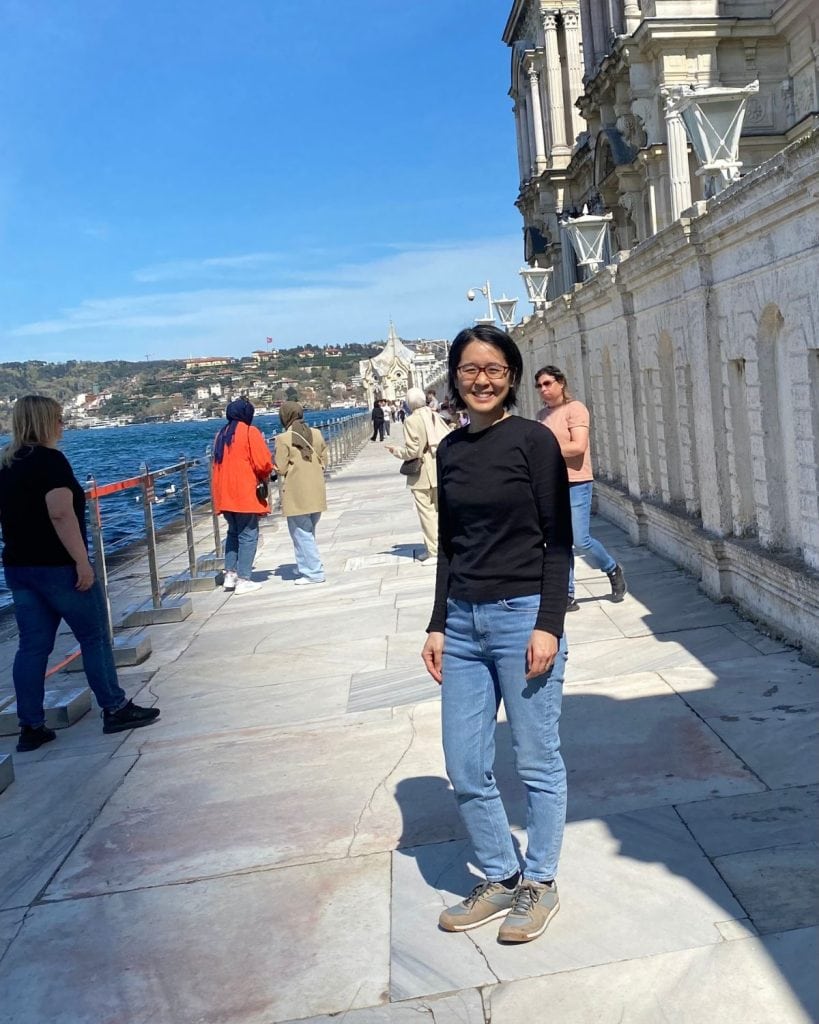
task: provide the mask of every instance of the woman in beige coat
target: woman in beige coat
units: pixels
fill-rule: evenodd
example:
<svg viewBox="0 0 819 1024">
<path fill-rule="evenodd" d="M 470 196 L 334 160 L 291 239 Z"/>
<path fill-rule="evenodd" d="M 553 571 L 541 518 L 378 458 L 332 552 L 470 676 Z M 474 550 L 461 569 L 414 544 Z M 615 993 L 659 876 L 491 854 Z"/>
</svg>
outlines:
<svg viewBox="0 0 819 1024">
<path fill-rule="evenodd" d="M 425 393 L 419 388 L 410 388 L 407 393 L 406 402 L 411 412 L 404 422 L 404 447 L 386 446 L 392 454 L 403 461 L 421 458 L 420 473 L 407 476 L 407 485 L 410 489 L 414 500 L 421 527 L 427 553 L 420 560 L 428 564 L 436 564 L 438 548 L 438 517 L 436 452 L 438 444 L 450 429 L 440 415 L 427 406 Z"/>
<path fill-rule="evenodd" d="M 326 578 L 316 541 L 316 527 L 322 512 L 327 509 L 324 471 L 328 461 L 328 450 L 321 432 L 305 424 L 303 407 L 297 402 L 283 402 L 279 414 L 284 432 L 276 437 L 275 460 L 281 486 L 283 514 L 286 518 L 294 549 L 299 576 L 295 582 L 296 586 L 324 583 Z"/>
</svg>

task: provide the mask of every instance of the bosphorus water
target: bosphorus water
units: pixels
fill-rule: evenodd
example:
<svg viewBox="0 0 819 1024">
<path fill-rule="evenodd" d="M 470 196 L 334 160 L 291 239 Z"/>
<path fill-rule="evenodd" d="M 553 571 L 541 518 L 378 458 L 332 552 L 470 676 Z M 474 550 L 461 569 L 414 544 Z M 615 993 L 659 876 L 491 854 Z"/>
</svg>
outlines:
<svg viewBox="0 0 819 1024">
<path fill-rule="evenodd" d="M 202 459 L 201 465 L 190 470 L 193 502 L 198 503 L 208 499 L 207 466 L 206 457 L 217 431 L 225 423 L 224 418 L 201 421 L 136 424 L 100 429 L 67 429 L 60 447 L 67 456 L 80 483 L 84 485 L 91 475 L 99 485 L 138 475 L 144 463 L 153 471 L 181 462 L 183 456 Z M 144 512 L 136 500 L 139 491 L 132 490 L 105 500 L 103 507 L 104 528 L 103 533 L 107 549 L 114 550 L 143 536 Z M 158 502 L 154 509 L 154 520 L 159 528 L 182 516 L 181 498 L 177 493 L 166 493 L 157 481 Z M 315 426 L 344 419 L 364 411 L 360 409 L 333 409 L 306 413 L 307 422 Z M 258 415 L 253 422 L 268 440 L 282 429 L 277 415 Z M 0 608 L 11 603 L 0 568 Z M 9 439 L 0 435 L 0 449 Z"/>
</svg>

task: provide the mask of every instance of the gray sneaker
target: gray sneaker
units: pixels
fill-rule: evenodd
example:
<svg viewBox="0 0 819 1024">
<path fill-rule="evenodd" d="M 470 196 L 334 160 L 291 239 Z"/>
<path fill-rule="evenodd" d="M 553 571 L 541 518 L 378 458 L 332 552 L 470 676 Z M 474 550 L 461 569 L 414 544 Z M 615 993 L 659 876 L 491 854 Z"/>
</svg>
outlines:
<svg viewBox="0 0 819 1024">
<path fill-rule="evenodd" d="M 463 901 L 443 911 L 439 918 L 439 924 L 442 929 L 453 932 L 465 931 L 506 915 L 512 906 L 516 890 L 508 888 L 499 882 L 484 881 L 475 887 Z"/>
<path fill-rule="evenodd" d="M 498 932 L 498 941 L 511 943 L 528 942 L 540 936 L 559 909 L 559 901 L 556 883 L 546 884 L 527 879 L 523 879 L 516 889 L 512 906 Z"/>
</svg>

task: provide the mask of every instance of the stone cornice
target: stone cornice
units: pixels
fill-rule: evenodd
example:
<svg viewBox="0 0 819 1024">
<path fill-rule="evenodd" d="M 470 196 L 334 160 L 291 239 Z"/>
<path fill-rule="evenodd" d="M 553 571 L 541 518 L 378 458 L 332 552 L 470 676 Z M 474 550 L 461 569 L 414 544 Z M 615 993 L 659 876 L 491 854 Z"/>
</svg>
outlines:
<svg viewBox="0 0 819 1024">
<path fill-rule="evenodd" d="M 513 6 L 505 26 L 502 36 L 502 41 L 511 47 L 515 41 L 515 31 L 520 21 L 525 15 L 528 0 L 514 0 Z"/>
</svg>

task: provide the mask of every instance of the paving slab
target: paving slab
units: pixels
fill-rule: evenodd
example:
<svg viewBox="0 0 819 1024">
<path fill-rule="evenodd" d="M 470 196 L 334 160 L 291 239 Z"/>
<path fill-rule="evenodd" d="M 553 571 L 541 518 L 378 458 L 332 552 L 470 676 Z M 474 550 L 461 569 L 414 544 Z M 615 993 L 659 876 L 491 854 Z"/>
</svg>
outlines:
<svg viewBox="0 0 819 1024">
<path fill-rule="evenodd" d="M 245 687 L 239 671 L 219 683 L 203 682 L 187 693 L 183 682 L 177 679 L 177 685 L 160 680 L 153 685 L 162 709 L 162 719 L 150 733 L 135 734 L 134 739 L 142 749 L 147 749 L 155 742 L 165 743 L 195 737 L 225 738 L 247 729 L 279 728 L 295 724 L 333 718 L 343 714 L 347 708 L 349 677 L 328 675 L 316 679 L 296 680 L 291 677 L 277 679 L 278 669 L 272 664 L 270 671 L 271 678 L 266 684 Z"/>
<path fill-rule="evenodd" d="M 39 895 L 57 868 L 83 833 L 88 829 L 134 763 L 135 758 L 111 758 L 104 754 L 72 758 L 69 771 L 63 761 L 26 763 L 27 754 L 17 754 L 15 760 L 16 782 L 0 796 L 0 862 L 4 866 L 0 875 L 0 910 L 27 906 Z"/>
<path fill-rule="evenodd" d="M 630 638 L 625 646 L 622 640 L 607 640 L 579 645 L 570 651 L 569 676 L 571 682 L 606 679 L 646 671 L 658 671 L 685 666 L 717 666 L 723 662 L 745 657 L 760 656 L 749 644 L 721 626 L 694 628 L 679 632 Z"/>
<path fill-rule="evenodd" d="M 676 810 L 708 856 L 715 857 L 752 850 L 760 850 L 772 847 L 819 841 L 819 786 L 804 786 L 677 805 Z"/>
<path fill-rule="evenodd" d="M 388 716 L 354 718 L 292 729 L 235 731 L 230 739 L 199 740 L 194 751 L 186 744 L 155 748 L 142 741 L 140 761 L 73 851 L 48 888 L 47 900 L 164 884 L 276 865 L 312 862 L 391 849 L 398 845 L 463 835 L 442 770 L 437 708 L 431 716 L 409 708 Z"/>
<path fill-rule="evenodd" d="M 787 652 L 762 656 L 745 657 L 734 660 L 724 659 L 712 667 L 693 665 L 660 670 L 663 679 L 671 685 L 699 715 L 708 718 L 721 715 L 766 711 L 779 704 L 804 706 L 810 703 L 819 703 L 819 669 L 801 661 L 795 652 Z"/>
<path fill-rule="evenodd" d="M 819 878 L 816 873 L 819 862 L 819 843 L 813 842 L 750 851 L 717 858 L 713 863 L 746 909 L 755 927 L 761 933 L 776 932 L 819 924 Z"/>
<path fill-rule="evenodd" d="M 476 988 L 442 996 L 387 1004 L 343 1013 L 311 1018 L 307 1020 L 291 1021 L 283 1024 L 426 1024 L 486 1024 L 481 993 Z"/>
<path fill-rule="evenodd" d="M 498 985 L 484 994 L 491 1024 L 512 1024 L 545 1020 L 544 1007 L 548 1007 L 548 1019 L 563 1024 L 695 1024 L 714 1022 L 726 1024 L 810 1024 L 817 1019 L 816 977 L 817 941 L 816 928 L 800 931 L 615 962 L 586 969 Z"/>
<path fill-rule="evenodd" d="M 569 815 L 574 819 L 655 805 L 675 803 L 763 790 L 764 786 L 747 768 L 655 673 L 641 673 L 618 678 L 616 688 L 605 682 L 565 687 L 561 728 L 562 750 L 568 773 Z M 511 763 L 511 741 L 507 727 L 498 729 L 503 764 Z M 574 675 L 570 660 L 569 679 Z"/>
<path fill-rule="evenodd" d="M 272 638 L 264 643 L 265 649 L 243 654 L 238 653 L 227 662 L 224 658 L 225 642 L 216 637 L 204 639 L 184 659 L 173 666 L 174 676 L 183 684 L 185 674 L 196 680 L 201 674 L 208 680 L 220 676 L 225 680 L 233 676 L 233 665 L 237 666 L 237 671 L 247 670 L 244 678 L 254 678 L 262 683 L 285 674 L 296 684 L 299 680 L 316 679 L 338 674 L 341 668 L 344 672 L 373 671 L 386 666 L 388 634 L 343 641 L 332 638 L 318 639 L 314 633 L 307 644 L 278 646 Z M 161 683 L 167 677 L 160 675 L 157 681 Z"/>
<path fill-rule="evenodd" d="M 27 909 L 22 907 L 17 909 L 4 911 L 0 911 L 0 961 L 8 947 L 17 934 L 23 922 Z"/>
<path fill-rule="evenodd" d="M 386 1000 L 389 973 L 389 854 L 385 854 L 172 886 L 41 905 L 33 908 L 0 966 L 1 1024 L 70 1024 L 104 1022 L 195 1024 L 225 1022 L 232 1024 L 261 1024 L 372 1005 Z"/>
<path fill-rule="evenodd" d="M 396 852 L 393 863 L 393 894 L 391 999 L 411 998 L 504 980 L 570 971 L 589 966 L 724 942 L 718 922 L 744 922 L 746 914 L 671 808 L 661 808 L 570 824 L 566 830 L 559 877 L 561 909 L 542 940 L 521 946 L 503 946 L 497 942 L 498 921 L 459 935 L 439 931 L 436 920 L 442 908 L 464 897 L 479 879 L 467 869 L 471 853 L 466 842 L 443 843 Z M 525 835 L 517 834 L 519 846 L 525 847 Z"/>
<path fill-rule="evenodd" d="M 816 755 L 819 732 L 819 704 L 813 703 L 806 705 L 786 704 L 776 705 L 771 709 L 750 714 L 727 714 L 706 719 L 707 723 L 740 758 L 771 788 L 819 782 L 819 759 Z M 787 751 L 787 757 L 783 757 L 783 751 Z"/>
<path fill-rule="evenodd" d="M 379 708 L 412 705 L 422 702 L 440 700 L 440 690 L 432 680 L 426 671 L 404 667 L 396 669 L 391 668 L 381 671 L 355 674 L 351 681 L 347 706 L 348 712 L 357 712 Z"/>
<path fill-rule="evenodd" d="M 621 630 L 625 636 L 634 637 L 652 634 L 657 635 L 719 624 L 736 624 L 742 622 L 729 603 L 716 604 L 698 589 L 689 574 L 677 570 L 669 572 L 638 576 L 632 579 L 625 599 L 619 604 L 606 599 L 599 602 L 606 614 Z M 584 580 L 583 586 L 595 599 L 604 599 L 611 593 L 609 581 L 605 578 Z"/>
</svg>

